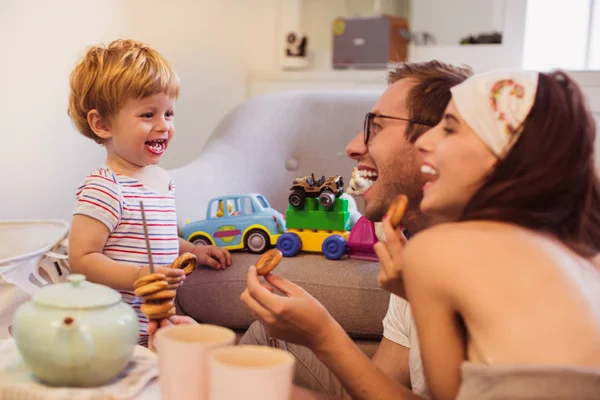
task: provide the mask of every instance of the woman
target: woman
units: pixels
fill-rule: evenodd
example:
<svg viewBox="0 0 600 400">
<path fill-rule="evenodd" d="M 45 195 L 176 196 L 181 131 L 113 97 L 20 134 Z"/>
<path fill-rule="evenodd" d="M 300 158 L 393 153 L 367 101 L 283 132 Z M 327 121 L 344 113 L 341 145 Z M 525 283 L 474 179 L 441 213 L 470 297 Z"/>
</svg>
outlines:
<svg viewBox="0 0 600 400">
<path fill-rule="evenodd" d="M 548 74 L 517 71 L 480 74 L 453 88 L 451 101 L 441 122 L 418 139 L 416 145 L 424 156 L 422 171 L 428 178 L 420 209 L 442 223 L 417 235 L 403 248 L 403 236 L 384 221 L 387 243 L 377 245 L 383 270 L 381 276 L 383 286 L 401 295 L 405 287 L 418 330 L 427 384 L 434 399 L 530 398 L 577 399 L 600 398 L 600 188 L 594 162 L 595 126 L 580 89 L 568 76 L 559 72 Z"/>
</svg>

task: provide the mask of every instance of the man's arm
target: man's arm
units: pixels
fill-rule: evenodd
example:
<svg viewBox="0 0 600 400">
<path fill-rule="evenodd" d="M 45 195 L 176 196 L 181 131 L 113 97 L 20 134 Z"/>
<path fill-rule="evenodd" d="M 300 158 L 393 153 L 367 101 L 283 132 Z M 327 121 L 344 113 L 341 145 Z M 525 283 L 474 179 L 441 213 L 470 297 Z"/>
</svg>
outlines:
<svg viewBox="0 0 600 400">
<path fill-rule="evenodd" d="M 389 399 L 408 400 L 422 399 L 408 388 L 388 376 L 363 353 L 345 333 L 340 325 L 336 325 L 334 334 L 331 328 L 331 335 L 328 341 L 314 350 L 318 358 L 334 373 L 348 393 L 351 399 L 358 400 L 362 399 L 367 400 Z"/>
<path fill-rule="evenodd" d="M 407 388 L 411 388 L 409 365 L 409 353 L 410 349 L 394 342 L 384 337 L 372 359 L 373 363 L 385 374 Z"/>
<path fill-rule="evenodd" d="M 411 388 L 408 357 L 409 357 L 409 348 L 396 343 L 384 337 L 378 347 L 372 359 L 373 363 L 386 375 L 407 388 Z M 348 393 L 344 392 L 343 399 L 350 400 L 352 399 Z"/>
<path fill-rule="evenodd" d="M 252 266 L 247 275 L 247 288 L 240 298 L 250 310 L 254 317 L 264 325 L 269 336 L 306 346 L 311 349 L 340 381 L 351 397 L 356 400 L 365 399 L 371 400 L 384 399 L 420 399 L 414 393 L 386 375 L 364 354 L 348 336 L 343 329 L 319 303 L 303 289 L 279 276 L 268 274 L 264 277 L 269 284 L 281 291 L 283 295 L 274 294 L 260 283 L 257 276 L 256 268 Z"/>
</svg>

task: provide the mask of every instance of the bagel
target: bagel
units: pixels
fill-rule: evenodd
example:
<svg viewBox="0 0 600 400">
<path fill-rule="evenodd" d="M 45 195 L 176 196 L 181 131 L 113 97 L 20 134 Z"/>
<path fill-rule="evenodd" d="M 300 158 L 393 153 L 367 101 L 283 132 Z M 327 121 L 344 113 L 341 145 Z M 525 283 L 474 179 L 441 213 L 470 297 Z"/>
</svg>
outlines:
<svg viewBox="0 0 600 400">
<path fill-rule="evenodd" d="M 151 320 L 158 320 L 162 319 L 167 318 L 176 314 L 176 310 L 174 306 L 171 309 L 167 311 L 162 313 L 150 314 L 146 314 L 147 318 Z"/>
<path fill-rule="evenodd" d="M 258 260 L 256 264 L 258 275 L 265 275 L 269 273 L 282 261 L 283 255 L 281 251 L 277 249 L 271 249 L 262 255 Z"/>
<path fill-rule="evenodd" d="M 177 257 L 173 263 L 171 264 L 171 268 L 179 269 L 183 269 L 184 273 L 188 275 L 195 269 L 198 261 L 196 256 L 192 253 L 186 252 Z"/>
<path fill-rule="evenodd" d="M 403 194 L 399 194 L 399 195 L 395 197 L 390 206 L 387 213 L 387 218 L 388 216 L 392 228 L 396 229 L 400 226 L 408 205 L 408 200 L 407 196 Z"/>
<path fill-rule="evenodd" d="M 155 281 L 144 285 L 139 287 L 134 290 L 134 294 L 137 296 L 146 296 L 160 291 L 164 289 L 170 284 L 165 280 L 158 280 L 160 281 Z"/>
<path fill-rule="evenodd" d="M 143 300 L 146 301 L 166 300 L 175 298 L 176 294 L 176 290 L 161 290 L 161 291 L 144 296 L 143 295 Z"/>
<path fill-rule="evenodd" d="M 171 299 L 171 301 L 156 303 L 146 302 L 141 305 L 140 310 L 147 316 L 165 313 L 174 308 L 174 303 Z M 153 318 L 148 317 L 151 319 Z"/>
<path fill-rule="evenodd" d="M 147 275 L 146 275 L 136 280 L 133 285 L 135 290 L 136 289 L 146 284 L 161 280 L 163 280 L 167 277 L 164 274 L 160 273 L 155 273 Z"/>
</svg>

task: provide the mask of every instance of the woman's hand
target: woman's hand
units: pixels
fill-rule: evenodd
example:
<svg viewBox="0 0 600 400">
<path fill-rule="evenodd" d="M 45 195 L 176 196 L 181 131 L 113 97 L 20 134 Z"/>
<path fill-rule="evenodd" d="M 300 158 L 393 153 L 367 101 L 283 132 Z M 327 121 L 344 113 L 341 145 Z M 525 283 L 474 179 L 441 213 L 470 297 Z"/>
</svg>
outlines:
<svg viewBox="0 0 600 400">
<path fill-rule="evenodd" d="M 374 249 L 379 259 L 380 265 L 380 269 L 378 277 L 378 285 L 382 288 L 391 292 L 403 298 L 406 298 L 403 274 L 402 260 L 407 240 L 402 231 L 401 227 L 394 229 L 391 224 L 389 218 L 385 218 L 382 222 L 382 225 L 386 240 L 385 242 L 380 241 L 374 245 Z"/>
</svg>

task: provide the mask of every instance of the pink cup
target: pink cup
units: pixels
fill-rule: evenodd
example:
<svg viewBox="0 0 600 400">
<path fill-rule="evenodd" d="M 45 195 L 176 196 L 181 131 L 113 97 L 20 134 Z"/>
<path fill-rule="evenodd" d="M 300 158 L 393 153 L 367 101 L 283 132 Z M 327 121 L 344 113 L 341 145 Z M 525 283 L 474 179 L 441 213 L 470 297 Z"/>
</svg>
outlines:
<svg viewBox="0 0 600 400">
<path fill-rule="evenodd" d="M 214 325 L 199 324 L 197 325 L 174 325 L 159 329 L 156 334 L 154 342 L 158 354 L 159 368 L 159 383 L 163 400 L 208 400 L 208 393 L 209 375 L 207 362 L 209 353 L 217 348 L 234 344 L 235 334 L 232 330 Z"/>
<path fill-rule="evenodd" d="M 274 348 L 258 346 L 245 346 L 240 345 L 220 348 L 213 351 L 209 356 L 210 378 L 210 400 L 230 400 L 234 399 L 253 400 L 286 400 L 290 398 L 295 360 L 294 356 L 286 351 Z"/>
</svg>

